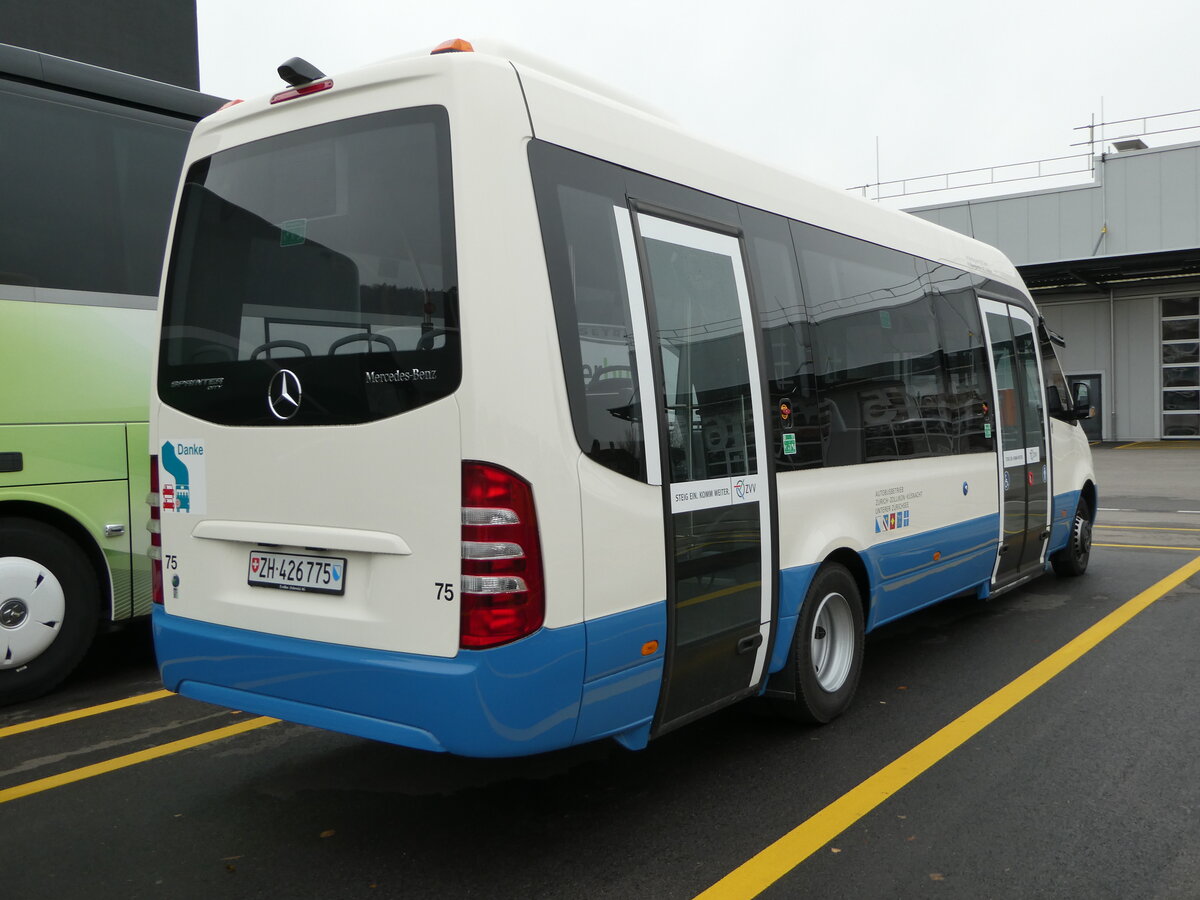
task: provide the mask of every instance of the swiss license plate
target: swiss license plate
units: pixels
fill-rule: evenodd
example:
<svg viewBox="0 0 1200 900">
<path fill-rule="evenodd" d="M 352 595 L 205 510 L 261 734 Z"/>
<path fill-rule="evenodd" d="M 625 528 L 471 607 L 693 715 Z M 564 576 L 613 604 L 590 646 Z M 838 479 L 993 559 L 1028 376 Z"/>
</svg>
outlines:
<svg viewBox="0 0 1200 900">
<path fill-rule="evenodd" d="M 247 577 L 249 585 L 291 590 L 343 595 L 346 575 L 346 558 L 337 558 L 250 550 Z"/>
</svg>

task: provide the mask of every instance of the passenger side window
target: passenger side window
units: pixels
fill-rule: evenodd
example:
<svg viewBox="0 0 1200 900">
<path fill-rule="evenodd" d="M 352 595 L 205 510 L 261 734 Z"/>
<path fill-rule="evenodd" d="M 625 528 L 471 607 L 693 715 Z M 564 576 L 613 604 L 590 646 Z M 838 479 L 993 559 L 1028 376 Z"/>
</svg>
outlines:
<svg viewBox="0 0 1200 900">
<path fill-rule="evenodd" d="M 753 209 L 741 208 L 751 274 L 759 309 L 767 371 L 773 452 L 777 469 L 784 470 L 818 467 L 822 464 L 821 433 L 809 324 L 803 300 L 794 249 L 787 220 Z"/>
<path fill-rule="evenodd" d="M 816 377 L 825 465 L 843 465 L 874 461 L 944 455 L 954 452 L 942 357 L 931 297 L 924 288 L 925 261 L 909 255 L 808 225 L 793 223 L 793 233 L 799 257 L 804 296 L 815 331 Z"/>
<path fill-rule="evenodd" d="M 530 153 L 568 392 L 577 439 L 583 452 L 596 463 L 633 478 L 646 479 L 640 401 L 636 391 L 634 340 L 614 208 L 626 206 L 623 177 L 614 167 L 551 147 L 533 143 Z"/>
<path fill-rule="evenodd" d="M 991 421 L 988 410 L 992 396 L 986 346 L 978 304 L 973 287 L 973 277 L 949 266 L 935 266 L 929 275 L 934 290 L 933 301 L 943 353 L 947 382 L 945 404 L 949 419 L 951 440 L 957 453 L 994 451 L 994 440 L 985 424 Z"/>
</svg>

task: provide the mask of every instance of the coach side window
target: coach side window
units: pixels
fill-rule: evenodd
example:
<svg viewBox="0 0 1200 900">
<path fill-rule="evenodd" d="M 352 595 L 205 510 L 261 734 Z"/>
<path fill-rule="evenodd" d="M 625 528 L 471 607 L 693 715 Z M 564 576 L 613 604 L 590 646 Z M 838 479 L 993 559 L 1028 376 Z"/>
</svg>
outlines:
<svg viewBox="0 0 1200 900">
<path fill-rule="evenodd" d="M 800 265 L 804 296 L 813 325 L 817 384 L 825 465 L 834 465 L 952 454 L 953 450 L 941 349 L 931 300 L 923 281 L 926 264 L 916 257 L 808 225 L 792 223 Z"/>
<path fill-rule="evenodd" d="M 740 211 L 763 334 L 769 394 L 768 411 L 772 427 L 772 445 L 778 470 L 809 468 L 822 465 L 820 424 L 809 325 L 801 291 L 794 248 L 787 220 L 758 210 L 743 207 Z"/>
<path fill-rule="evenodd" d="M 632 478 L 646 479 L 640 405 L 636 390 L 633 334 L 614 209 L 626 207 L 624 179 L 620 169 L 537 142 L 529 148 L 568 392 L 577 440 L 584 453 L 597 463 Z"/>
<path fill-rule="evenodd" d="M 0 230 L 0 283 L 111 294 L 150 296 L 157 294 L 173 200 L 190 131 L 190 123 L 154 113 L 5 80 L 0 86 L 3 179 Z"/>
</svg>

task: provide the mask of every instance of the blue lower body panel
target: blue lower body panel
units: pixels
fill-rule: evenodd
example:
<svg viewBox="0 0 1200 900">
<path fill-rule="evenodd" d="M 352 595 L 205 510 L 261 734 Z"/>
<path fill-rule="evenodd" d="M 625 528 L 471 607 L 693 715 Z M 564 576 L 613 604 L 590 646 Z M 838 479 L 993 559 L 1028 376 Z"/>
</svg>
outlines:
<svg viewBox="0 0 1200 900">
<path fill-rule="evenodd" d="M 585 659 L 584 626 L 543 630 L 513 644 L 481 651 L 462 651 L 451 659 L 349 647 L 215 625 L 170 615 L 157 607 L 152 614 L 160 672 L 166 687 L 182 695 L 260 714 L 422 749 L 474 756 L 514 756 L 542 752 L 572 744 L 580 704 Z"/>
<path fill-rule="evenodd" d="M 868 630 L 941 600 L 989 582 L 994 568 L 999 538 L 999 520 L 997 515 L 987 515 L 961 523 L 924 532 L 911 537 L 883 542 L 868 549 L 864 555 L 872 587 L 872 606 L 867 625 Z"/>
<path fill-rule="evenodd" d="M 160 671 L 165 686 L 181 695 L 249 712 L 425 750 L 486 757 L 528 755 L 608 736 L 644 730 L 653 716 L 661 684 L 666 610 L 658 604 L 571 627 L 545 629 L 512 644 L 478 651 L 464 650 L 451 659 L 351 647 L 256 632 L 169 615 L 160 606 L 153 609 L 153 626 Z M 642 647 L 650 640 L 659 640 L 657 652 L 643 656 Z"/>
</svg>

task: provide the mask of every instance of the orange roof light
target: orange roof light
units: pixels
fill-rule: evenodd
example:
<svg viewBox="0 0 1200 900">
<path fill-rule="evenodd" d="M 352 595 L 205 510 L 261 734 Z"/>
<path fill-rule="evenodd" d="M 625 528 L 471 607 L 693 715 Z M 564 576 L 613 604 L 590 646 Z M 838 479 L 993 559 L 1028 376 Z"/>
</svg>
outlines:
<svg viewBox="0 0 1200 900">
<path fill-rule="evenodd" d="M 445 53 L 464 52 L 474 52 L 473 46 L 469 41 L 460 38 L 445 41 L 432 50 L 430 55 L 436 55 Z"/>
</svg>

